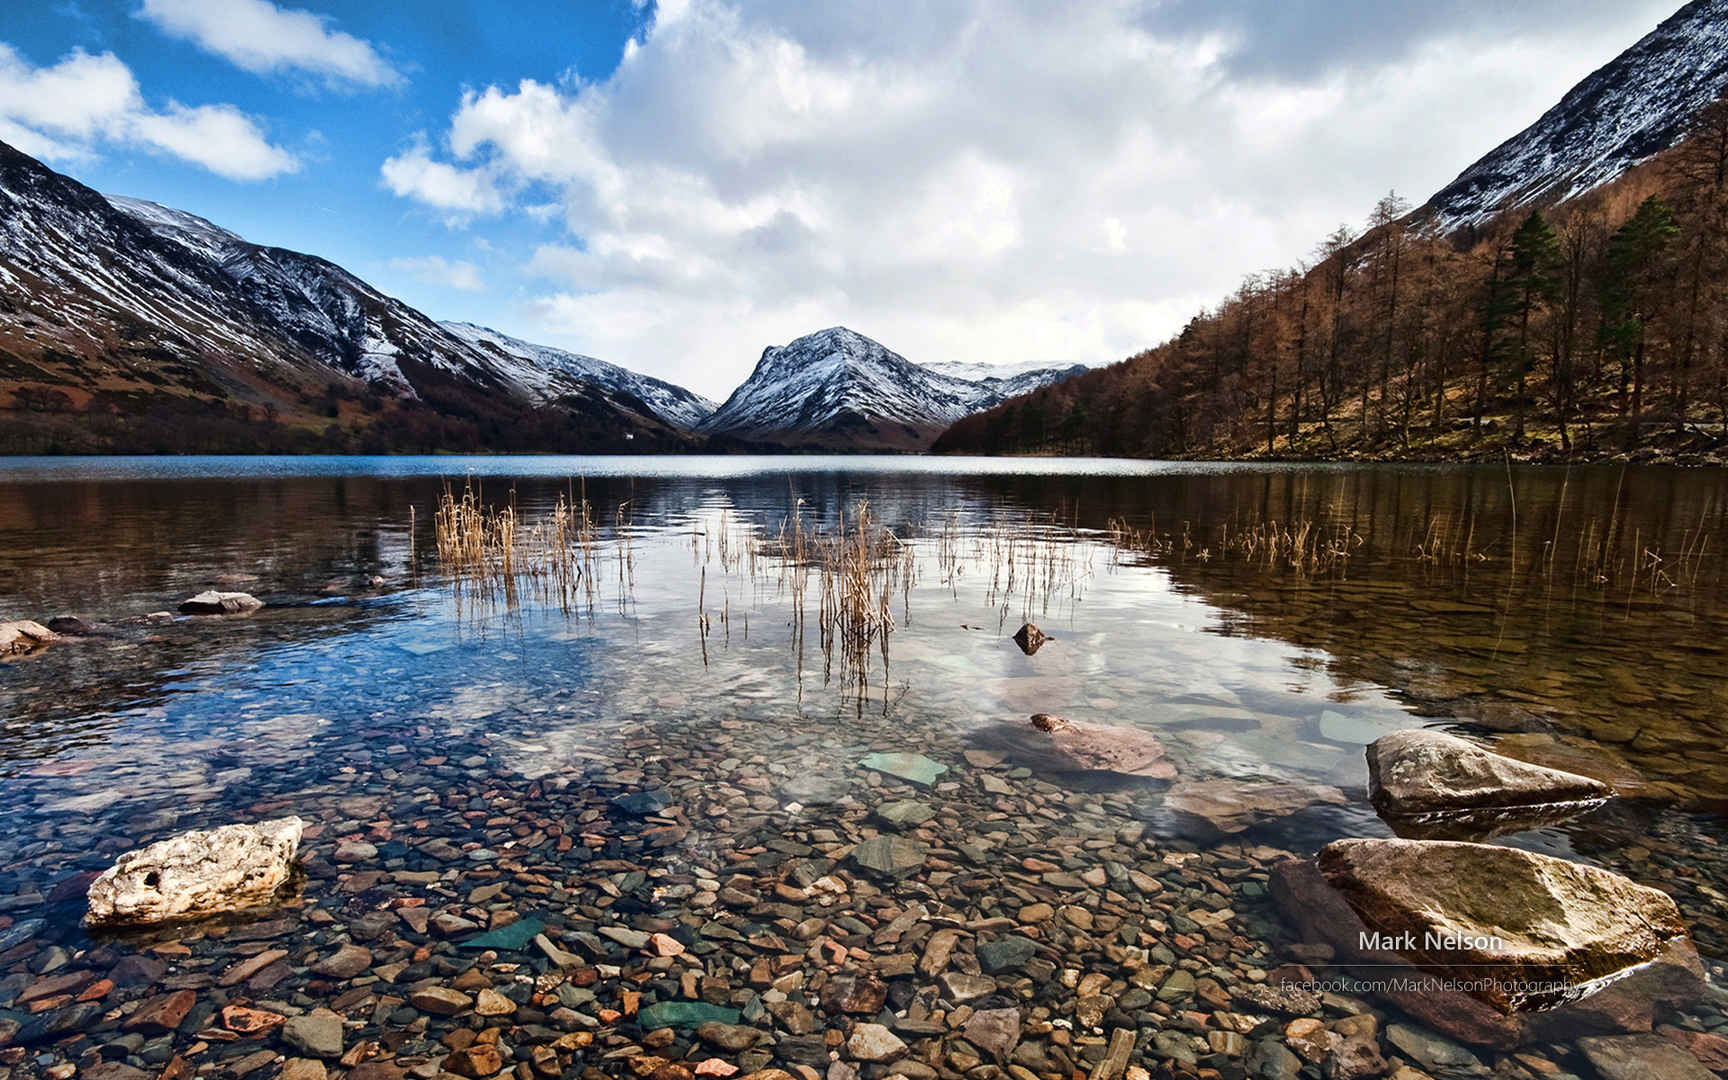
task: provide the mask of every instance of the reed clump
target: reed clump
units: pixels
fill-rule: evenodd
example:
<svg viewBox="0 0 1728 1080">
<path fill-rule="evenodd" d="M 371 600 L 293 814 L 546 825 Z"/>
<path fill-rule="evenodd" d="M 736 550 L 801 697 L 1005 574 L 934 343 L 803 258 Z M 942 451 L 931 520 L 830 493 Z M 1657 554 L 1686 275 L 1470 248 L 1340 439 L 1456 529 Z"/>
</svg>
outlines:
<svg viewBox="0 0 1728 1080">
<path fill-rule="evenodd" d="M 1289 571 L 1301 575 L 1322 575 L 1342 572 L 1366 541 L 1349 525 L 1303 519 L 1284 521 L 1273 519 L 1233 525 L 1227 522 L 1214 527 L 1209 538 L 1195 531 L 1192 522 L 1184 521 L 1179 532 L 1160 532 L 1155 522 L 1144 530 L 1114 517 L 1106 526 L 1115 559 L 1125 552 L 1136 553 L 1156 561 L 1208 563 L 1214 561 L 1242 564 L 1267 570 Z"/>
<path fill-rule="evenodd" d="M 544 519 L 525 526 L 518 513 L 514 489 L 502 506 L 489 506 L 477 488 L 466 483 L 459 496 L 446 484 L 433 517 L 437 558 L 459 595 L 515 606 L 523 587 L 569 610 L 585 604 L 591 611 L 599 592 L 600 564 L 604 554 L 593 510 L 585 495 L 562 494 Z M 620 505 L 616 530 L 620 602 L 634 582 L 634 554 Z"/>
<path fill-rule="evenodd" d="M 816 538 L 813 548 L 819 579 L 818 628 L 827 671 L 831 674 L 836 652 L 841 658 L 843 676 L 861 682 L 867 672 L 873 646 L 879 647 L 885 670 L 888 662 L 888 638 L 897 627 L 891 604 L 896 591 L 909 591 L 917 567 L 914 549 L 873 519 L 867 502 L 860 502 L 849 520 L 843 511 L 835 529 Z"/>
</svg>

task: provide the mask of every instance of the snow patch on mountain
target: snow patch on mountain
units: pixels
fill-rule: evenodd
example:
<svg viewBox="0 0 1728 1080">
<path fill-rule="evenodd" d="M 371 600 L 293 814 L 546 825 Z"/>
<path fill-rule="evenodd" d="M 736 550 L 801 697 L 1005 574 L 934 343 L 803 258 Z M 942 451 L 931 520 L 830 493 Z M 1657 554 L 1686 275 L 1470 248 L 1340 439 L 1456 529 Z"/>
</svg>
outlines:
<svg viewBox="0 0 1728 1080">
<path fill-rule="evenodd" d="M 1507 210 L 1562 202 L 1599 187 L 1681 140 L 1694 114 L 1720 96 L 1728 82 L 1728 0 L 1693 0 L 1621 55 L 1580 82 L 1538 120 L 1469 167 L 1417 212 L 1435 232 L 1445 234 L 1481 225 Z"/>
<path fill-rule="evenodd" d="M 163 235 L 218 262 L 230 251 L 246 243 L 241 237 L 198 216 L 143 199 L 104 193 L 103 198 L 118 210 Z"/>
</svg>

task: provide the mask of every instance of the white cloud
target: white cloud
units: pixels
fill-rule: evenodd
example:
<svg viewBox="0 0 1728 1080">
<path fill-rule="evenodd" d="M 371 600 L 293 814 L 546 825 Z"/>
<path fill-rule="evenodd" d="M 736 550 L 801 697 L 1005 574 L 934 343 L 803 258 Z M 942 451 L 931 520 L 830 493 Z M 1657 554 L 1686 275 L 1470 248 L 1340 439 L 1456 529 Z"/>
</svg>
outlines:
<svg viewBox="0 0 1728 1080">
<path fill-rule="evenodd" d="M 190 41 L 254 74 L 302 73 L 319 76 L 332 86 L 380 87 L 401 84 L 402 75 L 368 42 L 330 27 L 330 19 L 305 10 L 281 8 L 267 0 L 144 0 L 138 14 L 169 35 Z"/>
<path fill-rule="evenodd" d="M 465 260 L 451 259 L 436 255 L 392 258 L 389 264 L 393 270 L 408 274 L 424 282 L 464 291 L 483 291 L 486 287 L 477 266 Z"/>
<path fill-rule="evenodd" d="M 28 154 L 55 162 L 92 159 L 104 144 L 139 146 L 174 156 L 234 180 L 259 180 L 297 170 L 299 163 L 292 154 L 270 143 L 256 121 L 229 104 L 186 106 L 171 100 L 163 110 L 149 107 L 131 70 L 111 53 L 93 55 L 77 50 L 50 67 L 34 67 L 8 44 L 0 42 L 0 137 Z"/>
<path fill-rule="evenodd" d="M 0 43 L 0 112 L 11 122 L 40 132 L 40 137 L 84 140 L 103 134 L 141 108 L 140 89 L 130 69 L 112 54 L 91 55 L 76 49 L 52 67 L 35 68 L 7 44 Z"/>
<path fill-rule="evenodd" d="M 763 347 L 839 322 L 874 336 L 915 360 L 1108 362 L 1155 343 L 1232 289 L 1244 274 L 1297 260 L 1338 220 L 1360 221 L 1389 186 L 1419 200 L 1554 102 L 1567 87 L 1660 20 L 1659 0 L 1590 4 L 1588 17 L 1543 25 L 1498 21 L 1490 3 L 1442 34 L 1425 23 L 1406 33 L 1408 47 L 1305 70 L 1242 61 L 1255 42 L 1236 26 L 1156 25 L 1138 0 L 1051 5 L 1038 0 L 887 1 L 868 7 L 773 0 L 736 6 L 723 0 L 663 1 L 607 79 L 558 86 L 530 79 L 465 93 L 437 150 L 423 142 L 383 166 L 389 189 L 448 213 L 492 213 L 511 206 L 536 219 L 551 205 L 567 236 L 548 236 L 527 267 L 548 283 L 530 303 L 522 333 L 553 334 L 576 348 L 723 395 L 745 375 Z"/>
<path fill-rule="evenodd" d="M 446 213 L 454 219 L 464 219 L 467 215 L 493 213 L 504 208 L 505 198 L 487 171 L 457 167 L 433 159 L 423 139 L 401 154 L 386 159 L 381 166 L 381 175 L 386 187 L 398 196 L 409 198 Z"/>
<path fill-rule="evenodd" d="M 298 168 L 292 155 L 266 142 L 252 120 L 230 105 L 185 106 L 171 101 L 164 112 L 139 114 L 132 123 L 137 139 L 228 178 L 239 180 L 262 180 Z"/>
</svg>

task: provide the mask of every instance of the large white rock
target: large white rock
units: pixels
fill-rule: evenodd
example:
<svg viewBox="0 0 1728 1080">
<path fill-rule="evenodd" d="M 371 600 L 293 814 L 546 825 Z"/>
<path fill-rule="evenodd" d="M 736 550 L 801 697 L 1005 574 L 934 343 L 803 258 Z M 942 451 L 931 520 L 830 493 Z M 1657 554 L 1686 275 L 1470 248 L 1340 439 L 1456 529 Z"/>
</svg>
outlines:
<svg viewBox="0 0 1728 1080">
<path fill-rule="evenodd" d="M 183 601 L 179 608 L 181 614 L 204 615 L 225 615 L 250 613 L 264 606 L 263 602 L 247 593 L 209 590 Z"/>
<path fill-rule="evenodd" d="M 305 823 L 296 816 L 249 825 L 230 825 L 188 832 L 125 854 L 91 883 L 87 892 L 89 925 L 140 925 L 199 917 L 249 907 L 272 900 L 290 879 Z"/>
<path fill-rule="evenodd" d="M 1503 846 L 1459 842 L 1355 838 L 1330 842 L 1317 857 L 1318 868 L 1370 931 L 1380 933 L 1387 943 L 1375 946 L 1396 952 L 1422 969 L 1472 987 L 1464 992 L 1504 1013 L 1545 1010 L 1593 995 L 1678 944 L 1690 946 L 1689 934 L 1675 901 L 1663 892 L 1601 868 Z"/>
</svg>

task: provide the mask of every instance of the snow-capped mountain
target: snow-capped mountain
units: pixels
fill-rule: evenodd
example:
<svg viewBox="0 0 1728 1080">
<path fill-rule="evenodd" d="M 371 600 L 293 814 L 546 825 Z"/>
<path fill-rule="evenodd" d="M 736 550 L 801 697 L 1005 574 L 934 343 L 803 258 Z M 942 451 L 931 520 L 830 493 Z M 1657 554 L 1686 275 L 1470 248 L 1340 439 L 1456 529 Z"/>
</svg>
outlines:
<svg viewBox="0 0 1728 1080">
<path fill-rule="evenodd" d="M 1597 188 L 1679 141 L 1697 111 L 1716 100 L 1728 84 L 1728 0 L 1693 0 L 1629 49 L 1579 83 L 1537 121 L 1469 167 L 1417 212 L 1438 233 L 1450 233 L 1480 225 L 1507 210 L 1562 202 Z"/>
<path fill-rule="evenodd" d="M 545 345 L 534 344 L 474 323 L 445 321 L 440 326 L 477 349 L 495 355 L 499 368 L 542 400 L 556 400 L 561 386 L 571 379 L 602 387 L 615 394 L 627 395 L 645 404 L 653 413 L 681 428 L 693 429 L 717 409 L 715 403 L 684 388 L 599 359 Z"/>
<path fill-rule="evenodd" d="M 703 431 L 780 444 L 824 446 L 849 449 L 924 448 L 952 422 L 1011 397 L 1084 370 L 1083 365 L 1017 371 L 1005 377 L 964 378 L 913 363 L 875 341 L 843 327 L 833 327 L 764 351 L 752 374 L 702 426 Z M 971 374 L 985 365 L 969 365 L 965 370 Z"/>
<path fill-rule="evenodd" d="M 155 425 L 158 440 L 173 444 L 173 433 L 190 419 L 244 417 L 249 406 L 313 432 L 340 420 L 356 431 L 392 420 L 424 442 L 457 437 L 479 445 L 512 445 L 524 439 L 562 448 L 643 447 L 636 437 L 682 446 L 686 429 L 713 407 L 689 392 L 609 365 L 471 328 L 457 333 L 325 259 L 253 243 L 198 216 L 139 199 L 103 196 L 0 142 L 0 391 L 25 389 L 27 401 L 48 403 L 29 421 L 86 436 L 101 418 L 173 417 Z M 103 445 L 73 438 L 72 445 Z"/>
<path fill-rule="evenodd" d="M 492 387 L 509 385 L 502 372 L 422 313 L 382 293 L 339 266 L 319 258 L 287 250 L 256 245 L 195 215 L 136 198 L 104 196 L 113 207 L 196 257 L 211 260 L 258 310 L 297 340 L 312 346 L 319 359 L 343 372 L 404 397 L 419 397 L 408 365 L 423 364 L 442 372 L 476 378 Z"/>
</svg>

